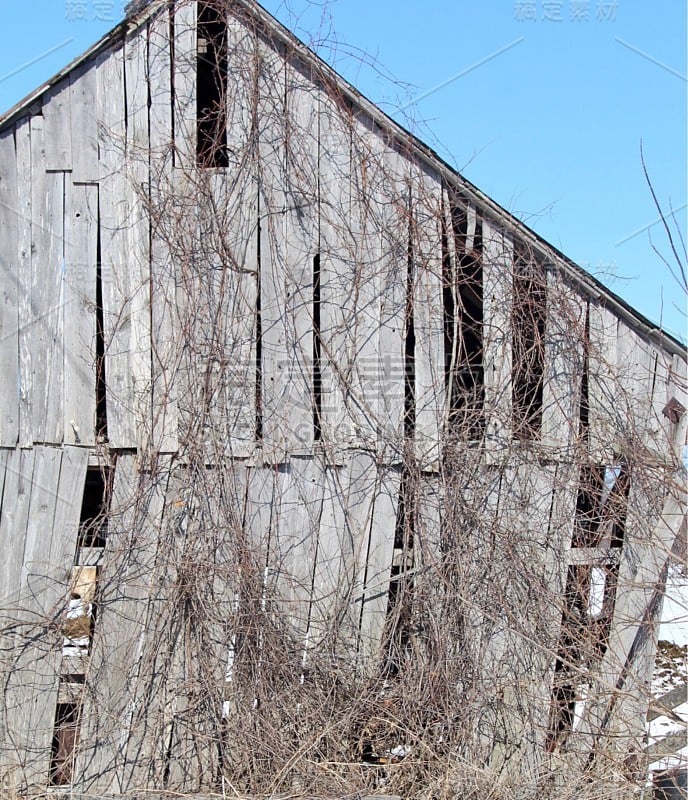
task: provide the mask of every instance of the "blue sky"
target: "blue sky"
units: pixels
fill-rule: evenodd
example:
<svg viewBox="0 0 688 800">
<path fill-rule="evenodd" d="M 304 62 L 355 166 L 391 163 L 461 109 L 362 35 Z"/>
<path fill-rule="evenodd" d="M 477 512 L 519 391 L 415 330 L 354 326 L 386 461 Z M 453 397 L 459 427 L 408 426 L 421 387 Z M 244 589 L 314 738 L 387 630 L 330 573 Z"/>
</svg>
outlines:
<svg viewBox="0 0 688 800">
<path fill-rule="evenodd" d="M 684 242 L 686 231 L 686 2 L 673 0 L 651 5 L 643 0 L 582 0 L 481 2 L 464 0 L 393 3 L 388 0 L 266 0 L 265 7 L 312 46 L 373 101 L 421 137 L 470 180 L 651 319 L 686 340 L 686 298 L 652 247 L 652 242 L 667 257 L 669 248 L 641 170 L 640 141 L 659 201 L 668 209 L 673 206 Z M 87 48 L 122 17 L 122 0 L 30 0 L 4 4 L 0 46 L 0 108 L 8 108 Z"/>
</svg>

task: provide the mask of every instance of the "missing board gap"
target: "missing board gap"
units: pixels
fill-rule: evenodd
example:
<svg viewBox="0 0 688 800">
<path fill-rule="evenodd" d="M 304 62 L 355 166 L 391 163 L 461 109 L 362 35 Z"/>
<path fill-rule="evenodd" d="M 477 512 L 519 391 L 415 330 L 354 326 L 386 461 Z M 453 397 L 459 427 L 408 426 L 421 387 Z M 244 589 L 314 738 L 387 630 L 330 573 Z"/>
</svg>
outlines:
<svg viewBox="0 0 688 800">
<path fill-rule="evenodd" d="M 197 161 L 198 167 L 213 168 L 225 168 L 229 165 L 227 142 L 228 47 L 227 38 L 227 20 L 226 11 L 218 0 L 205 0 L 198 3 L 197 44 Z"/>
<path fill-rule="evenodd" d="M 48 783 L 51 787 L 72 785 L 75 758 L 78 745 L 81 710 L 80 702 L 57 702 L 56 707 L 52 741 Z"/>
<path fill-rule="evenodd" d="M 545 347 L 546 295 L 546 272 L 524 245 L 516 246 L 513 271 L 512 346 L 513 364 L 512 391 L 513 427 L 515 437 L 522 441 L 538 439 L 541 431 L 543 403 Z"/>
<path fill-rule="evenodd" d="M 78 548 L 103 548 L 106 543 L 108 524 L 108 517 L 112 478 L 112 468 L 98 466 L 87 468 L 80 515 L 78 541 Z"/>
<path fill-rule="evenodd" d="M 476 440 L 482 438 L 485 426 L 484 401 L 485 395 L 483 341 L 483 248 L 482 219 L 476 211 L 465 207 L 455 196 L 450 203 L 449 215 L 451 230 L 447 232 L 443 255 L 443 291 L 445 347 L 445 380 L 448 408 L 448 425 L 450 438 Z"/>
</svg>

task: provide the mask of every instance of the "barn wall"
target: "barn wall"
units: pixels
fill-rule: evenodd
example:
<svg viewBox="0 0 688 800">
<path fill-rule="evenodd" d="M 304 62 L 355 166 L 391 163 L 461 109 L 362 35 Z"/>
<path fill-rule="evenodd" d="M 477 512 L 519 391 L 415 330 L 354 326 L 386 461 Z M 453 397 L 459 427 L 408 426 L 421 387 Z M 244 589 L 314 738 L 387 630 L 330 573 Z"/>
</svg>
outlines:
<svg viewBox="0 0 688 800">
<path fill-rule="evenodd" d="M 224 164 L 198 168 L 196 102 L 199 36 L 195 2 L 156 12 L 50 88 L 26 114 L 0 131 L 1 331 L 0 341 L 1 633 L 0 775 L 10 789 L 69 781 L 88 794 L 118 793 L 150 786 L 189 791 L 213 787 L 220 770 L 251 773 L 239 754 L 243 728 L 259 708 L 287 714 L 273 699 L 271 681 L 295 694 L 345 663 L 361 680 L 394 682 L 408 653 L 434 642 L 461 656 L 447 679 L 465 699 L 466 751 L 501 770 L 532 765 L 570 743 L 572 726 L 560 709 L 586 685 L 578 750 L 587 753 L 602 729 L 623 730 L 629 695 L 653 649 L 649 625 L 681 507 L 665 494 L 687 423 L 663 413 L 672 397 L 686 407 L 686 362 L 652 343 L 527 247 L 503 220 L 493 218 L 345 98 L 326 75 L 239 12 L 227 25 Z M 586 597 L 603 580 L 603 613 L 583 608 L 591 632 L 608 623 L 603 653 L 570 654 L 571 597 Z M 611 478 L 627 468 L 631 486 L 586 541 L 581 540 L 582 492 L 595 495 L 601 520 Z M 69 634 L 71 598 L 89 606 L 81 645 Z M 95 536 L 89 501 L 109 521 Z"/>
</svg>

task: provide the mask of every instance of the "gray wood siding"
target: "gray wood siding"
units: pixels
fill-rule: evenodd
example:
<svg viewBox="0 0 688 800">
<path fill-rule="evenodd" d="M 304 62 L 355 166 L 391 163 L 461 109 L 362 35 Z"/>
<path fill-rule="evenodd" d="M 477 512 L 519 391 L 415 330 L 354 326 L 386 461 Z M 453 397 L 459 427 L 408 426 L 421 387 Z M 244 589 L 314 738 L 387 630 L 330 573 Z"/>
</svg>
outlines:
<svg viewBox="0 0 688 800">
<path fill-rule="evenodd" d="M 197 167 L 196 3 L 161 7 L 64 77 L 0 133 L 0 672 L 5 691 L 0 710 L 0 772 L 13 787 L 44 788 L 48 780 L 56 701 L 74 690 L 62 659 L 64 617 L 73 567 L 97 565 L 97 611 L 85 673 L 73 790 L 96 796 L 155 788 L 182 792 L 207 790 L 233 757 L 232 745 L 247 720 L 266 720 L 273 696 L 296 714 L 312 671 L 349 663 L 356 678 L 390 680 L 393 638 L 402 623 L 401 586 L 423 623 L 409 631 L 407 647 L 446 646 L 446 663 L 463 659 L 475 758 L 508 771 L 517 760 L 536 771 L 545 744 L 568 568 L 609 558 L 603 547 L 571 547 L 581 465 L 633 464 L 625 537 L 620 554 L 613 629 L 581 731 L 590 735 L 606 714 L 621 731 L 623 711 L 635 701 L 603 689 L 622 679 L 626 661 L 638 662 L 628 687 L 646 678 L 637 641 L 661 580 L 667 552 L 681 523 L 682 498 L 653 495 L 652 486 L 675 478 L 688 415 L 673 423 L 663 411 L 673 397 L 687 407 L 686 361 L 576 282 L 558 263 L 546 263 L 541 425 L 529 441 L 517 440 L 512 382 L 515 373 L 513 271 L 523 232 L 447 183 L 443 165 L 428 166 L 319 70 L 242 15 L 228 23 L 227 167 Z M 460 273 L 451 202 L 465 216 L 464 255 L 480 257 L 484 435 L 448 436 L 447 340 L 461 347 L 460 290 L 446 275 Z M 79 546 L 79 517 L 88 463 L 115 468 L 105 545 Z M 102 345 L 108 437 L 96 430 L 97 354 Z M 450 618 L 463 638 L 446 643 L 438 633 Z"/>
</svg>

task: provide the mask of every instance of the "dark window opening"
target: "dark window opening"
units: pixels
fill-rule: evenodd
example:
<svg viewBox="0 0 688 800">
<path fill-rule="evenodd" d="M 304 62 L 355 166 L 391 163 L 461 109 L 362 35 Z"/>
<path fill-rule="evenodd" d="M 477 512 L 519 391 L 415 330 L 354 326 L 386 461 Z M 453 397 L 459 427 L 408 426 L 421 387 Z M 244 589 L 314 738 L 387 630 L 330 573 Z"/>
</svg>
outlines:
<svg viewBox="0 0 688 800">
<path fill-rule="evenodd" d="M 99 222 L 97 233 L 96 276 L 96 439 L 102 442 L 106 442 L 108 438 L 107 423 L 106 374 L 104 323 L 102 273 L 101 227 Z"/>
<path fill-rule="evenodd" d="M 63 786 L 71 784 L 73 776 L 74 762 L 79 737 L 80 709 L 80 703 L 57 703 L 56 710 L 52 743 L 49 776 L 49 786 Z"/>
<path fill-rule="evenodd" d="M 111 470 L 106 467 L 89 467 L 87 470 L 80 515 L 78 545 L 80 547 L 104 547 L 106 541 L 111 479 Z"/>
<path fill-rule="evenodd" d="M 404 434 L 407 439 L 414 436 L 416 418 L 415 397 L 415 343 L 414 298 L 415 266 L 414 262 L 412 222 L 409 218 L 409 231 L 407 247 L 407 272 L 405 324 L 404 388 Z"/>
<path fill-rule="evenodd" d="M 197 45 L 197 159 L 200 167 L 228 167 L 227 134 L 227 113 L 226 109 L 228 78 L 227 22 L 225 13 L 221 9 L 221 2 L 198 2 Z"/>
<path fill-rule="evenodd" d="M 597 466 L 582 466 L 580 472 L 579 485 L 577 499 L 572 547 L 583 547 L 587 548 L 599 546 L 601 513 L 601 506 L 604 484 L 604 468 Z"/>
<path fill-rule="evenodd" d="M 608 516 L 611 522 L 611 548 L 621 548 L 624 542 L 630 485 L 630 474 L 626 465 L 615 468 L 615 480 L 613 485 L 610 489 L 608 504 Z"/>
<path fill-rule="evenodd" d="M 321 361 L 322 351 L 321 342 L 321 289 L 320 254 L 316 254 L 313 259 L 313 340 L 312 344 L 313 374 L 313 413 L 314 441 L 320 441 L 322 434 L 322 376 Z"/>
<path fill-rule="evenodd" d="M 608 546 L 614 548 L 623 547 L 630 485 L 630 474 L 626 463 L 614 466 L 585 466 L 581 468 L 572 543 L 572 547 L 594 548 L 602 546 L 606 539 Z"/>
<path fill-rule="evenodd" d="M 453 274 L 450 255 L 447 251 L 443 256 L 445 331 L 445 376 L 449 408 L 448 419 L 451 432 L 472 438 L 479 438 L 484 430 L 483 302 L 482 233 L 482 220 L 477 218 L 472 239 L 469 235 L 466 209 L 457 203 L 452 203 L 450 213 L 455 259 Z"/>
<path fill-rule="evenodd" d="M 512 391 L 514 436 L 522 440 L 538 438 L 541 428 L 543 397 L 544 361 L 544 342 L 546 311 L 546 291 L 545 272 L 523 249 L 517 247 L 515 252 L 513 282 L 512 339 L 513 374 Z"/>
</svg>

